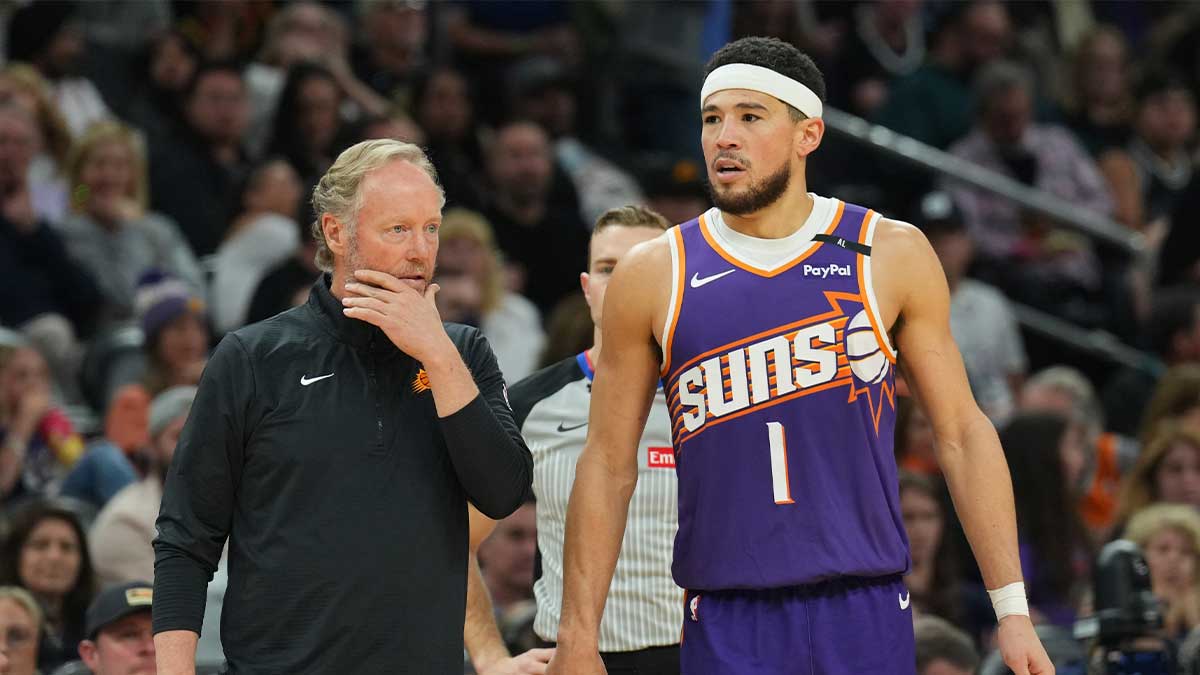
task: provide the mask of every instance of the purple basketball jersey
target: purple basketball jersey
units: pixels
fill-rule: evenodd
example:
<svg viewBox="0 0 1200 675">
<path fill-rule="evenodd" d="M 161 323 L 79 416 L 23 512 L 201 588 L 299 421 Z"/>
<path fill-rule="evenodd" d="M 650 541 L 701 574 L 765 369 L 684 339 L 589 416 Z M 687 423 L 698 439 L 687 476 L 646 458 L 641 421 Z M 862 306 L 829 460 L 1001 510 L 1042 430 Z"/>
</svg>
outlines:
<svg viewBox="0 0 1200 675">
<path fill-rule="evenodd" d="M 908 543 L 900 513 L 893 445 L 895 354 L 884 331 L 872 293 L 869 249 L 878 214 L 837 200 L 829 227 L 797 256 L 770 270 L 754 268 L 723 248 L 712 232 L 711 212 L 679 226 L 671 233 L 675 278 L 672 304 L 664 336 L 664 377 L 672 419 L 679 487 L 679 529 L 675 543 L 673 572 L 676 582 L 685 589 L 773 588 L 807 584 L 838 577 L 877 577 L 909 571 Z"/>
</svg>

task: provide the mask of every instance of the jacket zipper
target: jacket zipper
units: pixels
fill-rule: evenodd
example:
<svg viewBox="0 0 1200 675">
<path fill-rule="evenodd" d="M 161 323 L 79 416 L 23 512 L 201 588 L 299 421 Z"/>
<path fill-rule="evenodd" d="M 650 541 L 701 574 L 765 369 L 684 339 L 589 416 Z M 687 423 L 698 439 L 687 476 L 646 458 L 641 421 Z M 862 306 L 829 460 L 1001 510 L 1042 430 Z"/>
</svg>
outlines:
<svg viewBox="0 0 1200 675">
<path fill-rule="evenodd" d="M 374 350 L 374 336 L 370 336 L 368 344 L 368 357 L 369 363 L 368 372 L 370 384 L 374 401 L 376 418 L 376 432 L 374 449 L 378 451 L 383 451 L 383 417 L 382 402 L 376 373 L 377 369 L 377 362 Z"/>
</svg>

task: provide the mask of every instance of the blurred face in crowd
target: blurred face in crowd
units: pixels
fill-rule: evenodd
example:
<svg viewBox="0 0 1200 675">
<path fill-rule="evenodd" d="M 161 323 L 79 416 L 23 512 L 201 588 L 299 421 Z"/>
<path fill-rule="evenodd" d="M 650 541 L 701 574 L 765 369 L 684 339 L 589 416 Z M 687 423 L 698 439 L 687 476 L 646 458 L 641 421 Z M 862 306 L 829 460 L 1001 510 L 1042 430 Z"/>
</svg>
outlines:
<svg viewBox="0 0 1200 675">
<path fill-rule="evenodd" d="M 38 116 L 40 105 L 37 95 L 29 88 L 9 75 L 0 75 L 0 102 L 11 102 L 17 104 L 34 118 Z"/>
<path fill-rule="evenodd" d="M 428 30 L 428 18 L 424 2 L 401 2 L 391 1 L 375 3 L 369 11 L 363 15 L 362 28 L 376 65 L 398 74 L 403 74 L 412 67 L 425 46 Z"/>
<path fill-rule="evenodd" d="M 421 125 L 432 140 L 461 141 L 470 133 L 473 111 L 468 92 L 466 80 L 456 71 L 448 69 L 440 69 L 431 75 L 417 112 Z"/>
<path fill-rule="evenodd" d="M 208 71 L 197 84 L 187 104 L 187 116 L 191 125 L 203 139 L 215 144 L 235 144 L 240 142 L 248 121 L 248 107 L 244 84 L 240 76 L 234 72 L 225 70 Z"/>
<path fill-rule="evenodd" d="M 18 575 L 25 588 L 36 596 L 58 598 L 66 595 L 75 585 L 79 577 L 81 565 L 81 543 L 76 536 L 75 531 L 69 523 L 58 518 L 45 518 L 34 527 L 19 554 Z"/>
<path fill-rule="evenodd" d="M 1066 428 L 1060 441 L 1059 450 L 1060 460 L 1062 464 L 1063 477 L 1067 487 L 1075 492 L 1082 489 L 1081 483 L 1083 479 L 1087 463 L 1087 449 L 1083 432 L 1079 425 L 1071 423 Z"/>
<path fill-rule="evenodd" d="M 39 628 L 25 607 L 12 599 L 0 599 L 0 675 L 34 675 L 37 665 Z"/>
<path fill-rule="evenodd" d="M 984 130 L 993 143 L 1002 146 L 1014 146 L 1020 143 L 1032 120 L 1032 96 L 1028 90 L 1020 86 L 1013 86 L 1001 91 L 994 93 L 987 104 L 983 119 Z"/>
<path fill-rule="evenodd" d="M 87 189 L 87 208 L 93 215 L 113 213 L 113 209 L 104 207 L 114 202 L 133 197 L 135 163 L 133 150 L 127 143 L 115 140 L 97 145 L 89 153 L 83 163 L 80 175 L 82 183 Z"/>
<path fill-rule="evenodd" d="M 485 570 L 490 585 L 499 585 L 511 593 L 515 592 L 524 595 L 532 595 L 532 589 L 536 543 L 536 513 L 534 504 L 524 504 L 516 512 L 499 522 L 491 535 L 479 547 L 478 556 L 481 567 Z"/>
<path fill-rule="evenodd" d="M 300 179 L 290 164 L 282 160 L 276 160 L 268 163 L 259 169 L 252 179 L 252 185 L 246 195 L 244 207 L 248 210 L 256 212 L 271 212 L 296 220 L 302 197 L 303 189 Z"/>
<path fill-rule="evenodd" d="M 169 32 L 157 43 L 151 57 L 150 76 L 155 85 L 164 91 L 182 92 L 196 70 L 197 64 L 196 59 L 185 47 L 180 36 Z"/>
<path fill-rule="evenodd" d="M 471 237 L 459 236 L 440 241 L 437 266 L 437 280 L 441 288 L 436 299 L 443 320 L 477 325 L 481 318 L 485 284 L 493 263 L 492 255 L 482 243 Z"/>
<path fill-rule="evenodd" d="M 522 98 L 520 105 L 525 116 L 537 122 L 547 130 L 551 136 L 556 138 L 572 134 L 574 130 L 576 113 L 576 98 L 568 86 L 562 83 L 557 83 L 528 94 Z"/>
<path fill-rule="evenodd" d="M 208 334 L 202 316 L 192 311 L 188 311 L 181 314 L 163 326 L 157 339 L 157 355 L 162 364 L 172 373 L 180 373 L 190 370 L 197 362 L 205 360 L 208 348 Z"/>
<path fill-rule="evenodd" d="M 607 285 L 618 262 L 635 245 L 653 239 L 662 234 L 662 230 L 652 227 L 640 226 L 611 225 L 601 229 L 592 235 L 588 272 L 581 274 L 581 284 L 595 326 L 599 329 Z"/>
<path fill-rule="evenodd" d="M 422 146 L 426 146 L 426 137 L 423 130 L 410 118 L 406 116 L 394 116 L 377 120 L 369 123 L 363 131 L 362 140 L 390 138 Z"/>
<path fill-rule="evenodd" d="M 152 675 L 156 674 L 155 654 L 150 611 L 129 616 L 106 626 L 98 633 L 95 640 L 85 640 L 80 644 L 79 651 L 81 658 L 94 675 Z"/>
<path fill-rule="evenodd" d="M 1115 32 L 1104 31 L 1095 35 L 1082 49 L 1077 73 L 1082 103 L 1112 103 L 1119 100 L 1126 94 L 1127 84 L 1127 51 L 1124 44 Z"/>
<path fill-rule="evenodd" d="M 920 406 L 913 405 L 907 429 L 907 437 L 905 441 L 905 451 L 906 455 L 927 460 L 931 462 L 936 461 L 934 446 L 934 438 L 931 424 Z"/>
<path fill-rule="evenodd" d="M 1012 29 L 1008 11 L 1001 2 L 977 2 L 967 9 L 963 18 L 963 29 L 964 35 L 963 44 L 970 66 L 980 65 L 1003 57 L 1008 53 L 1012 40 Z"/>
<path fill-rule="evenodd" d="M 14 109 L 0 109 L 0 191 L 6 194 L 17 186 L 22 185 L 29 166 L 37 150 L 39 143 L 38 131 L 31 117 Z"/>
<path fill-rule="evenodd" d="M 335 276 L 352 281 L 354 270 L 373 270 L 389 273 L 423 294 L 432 278 L 438 253 L 442 198 L 437 186 L 425 171 L 406 161 L 397 160 L 378 168 L 366 175 L 360 187 L 362 206 L 353 227 L 346 228 L 330 214 L 322 215 L 322 222 L 335 262 Z"/>
<path fill-rule="evenodd" d="M 503 193 L 518 206 L 527 206 L 543 202 L 549 192 L 553 169 L 553 158 L 549 140 L 542 129 L 530 123 L 516 123 L 503 128 L 496 137 L 489 162 L 490 176 L 497 190 Z"/>
<path fill-rule="evenodd" d="M 1150 571 L 1151 581 L 1155 594 L 1164 598 L 1172 598 L 1191 589 L 1195 582 L 1197 550 L 1187 534 L 1174 527 L 1164 527 L 1148 539 L 1142 548 Z"/>
<path fill-rule="evenodd" d="M 32 348 L 23 347 L 15 350 L 5 367 L 0 372 L 0 411 L 11 415 L 22 397 L 30 393 L 50 391 L 51 381 L 49 368 L 45 360 L 39 352 Z"/>
<path fill-rule="evenodd" d="M 1179 442 L 1169 449 L 1156 469 L 1154 475 L 1156 500 L 1163 502 L 1189 504 L 1200 508 L 1200 448 Z"/>
<path fill-rule="evenodd" d="M 1138 133 L 1151 148 L 1161 152 L 1181 150 L 1194 137 L 1196 129 L 1196 105 L 1192 94 L 1183 88 L 1165 90 L 1149 96 L 1139 107 L 1136 123 Z"/>
<path fill-rule="evenodd" d="M 787 189 L 792 174 L 797 126 L 815 122 L 793 122 L 787 105 L 772 96 L 755 91 L 732 89 L 715 92 L 706 99 L 701 112 L 702 126 L 702 146 L 708 173 L 708 183 L 713 203 L 723 211 L 736 215 L 745 215 L 763 209 L 777 201 Z"/>
<path fill-rule="evenodd" d="M 909 538 L 912 558 L 915 564 L 927 564 L 932 563 L 942 539 L 944 521 L 941 508 L 938 502 L 922 490 L 909 488 L 900 494 L 901 515 Z"/>
<path fill-rule="evenodd" d="M 342 100 L 341 90 L 332 79 L 322 76 L 314 76 L 306 79 L 299 88 L 297 112 L 299 128 L 310 147 L 318 151 L 325 152 L 329 151 L 340 126 L 340 108 Z"/>
<path fill-rule="evenodd" d="M 75 75 L 85 46 L 83 32 L 81 26 L 73 22 L 69 22 L 56 33 L 45 50 L 45 57 L 41 64 L 47 76 L 53 79 Z"/>
<path fill-rule="evenodd" d="M 301 60 L 319 60 L 326 54 L 341 54 L 344 50 L 344 31 L 339 24 L 331 20 L 322 6 L 312 2 L 300 2 L 287 7 L 276 47 L 279 64 L 284 67 Z"/>
</svg>

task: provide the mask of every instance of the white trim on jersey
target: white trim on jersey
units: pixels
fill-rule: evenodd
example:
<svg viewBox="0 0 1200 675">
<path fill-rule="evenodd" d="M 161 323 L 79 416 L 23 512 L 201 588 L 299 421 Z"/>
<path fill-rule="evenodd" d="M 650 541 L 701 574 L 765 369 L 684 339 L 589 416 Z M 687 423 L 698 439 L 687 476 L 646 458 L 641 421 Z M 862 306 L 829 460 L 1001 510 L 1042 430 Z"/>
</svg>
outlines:
<svg viewBox="0 0 1200 675">
<path fill-rule="evenodd" d="M 677 282 L 679 275 L 679 262 L 678 239 L 673 232 L 668 238 L 671 262 L 671 292 L 667 308 L 666 318 L 661 339 L 665 344 L 674 325 L 676 304 L 680 294 L 683 290 Z M 664 365 L 668 361 L 670 354 L 663 353 Z"/>
<path fill-rule="evenodd" d="M 883 342 L 881 346 L 890 356 L 890 360 L 895 361 L 898 357 L 898 352 L 891 343 L 878 309 L 879 305 L 875 295 L 872 278 L 872 255 L 863 256 L 862 265 L 863 275 L 862 282 L 867 298 L 867 307 L 874 325 L 879 327 L 879 334 Z M 868 224 L 865 240 L 861 243 L 867 246 L 872 246 L 873 239 L 878 222 L 882 218 L 881 214 L 875 213 Z"/>
</svg>

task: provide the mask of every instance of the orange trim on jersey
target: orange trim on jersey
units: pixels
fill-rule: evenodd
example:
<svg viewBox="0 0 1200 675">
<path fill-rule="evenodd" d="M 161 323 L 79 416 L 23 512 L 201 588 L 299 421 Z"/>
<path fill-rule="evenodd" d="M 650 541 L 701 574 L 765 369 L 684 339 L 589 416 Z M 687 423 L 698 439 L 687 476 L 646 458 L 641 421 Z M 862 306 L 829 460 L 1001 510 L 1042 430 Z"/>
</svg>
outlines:
<svg viewBox="0 0 1200 675">
<path fill-rule="evenodd" d="M 776 500 L 774 504 L 779 505 L 794 504 L 791 494 L 790 485 L 790 475 L 788 471 L 788 458 L 786 436 L 786 428 L 780 423 L 780 433 L 783 446 L 783 470 L 785 478 L 785 484 L 787 492 L 787 498 L 782 501 Z"/>
<path fill-rule="evenodd" d="M 700 229 L 706 241 L 712 249 L 728 262 L 741 269 L 762 277 L 772 278 L 787 271 L 806 259 L 821 247 L 814 242 L 809 248 L 795 258 L 772 270 L 764 270 L 747 264 L 739 260 L 723 248 L 712 235 L 705 215 L 701 215 L 699 222 Z M 839 225 L 844 209 L 844 202 L 837 199 L 837 210 L 828 228 L 823 234 L 831 234 Z"/>
<path fill-rule="evenodd" d="M 669 372 L 670 367 L 674 332 L 679 320 L 684 296 L 686 273 L 686 259 L 684 243 L 680 228 L 676 225 L 672 230 L 676 245 L 677 253 L 677 275 L 673 282 L 675 286 L 675 299 L 670 322 L 666 329 L 666 333 L 662 337 L 663 361 L 659 376 L 665 377 Z"/>
<path fill-rule="evenodd" d="M 791 393 L 785 396 L 756 405 L 752 405 L 740 411 L 718 418 L 707 421 L 698 429 L 678 439 L 677 446 L 681 446 L 685 441 L 689 440 L 702 432 L 729 420 L 735 419 L 751 412 L 756 412 L 793 399 L 820 392 L 852 384 L 852 378 L 836 379 L 827 383 Z"/>
<path fill-rule="evenodd" d="M 861 299 L 869 322 L 875 335 L 879 348 L 883 353 L 888 361 L 894 366 L 896 365 L 896 357 L 888 346 L 891 342 L 884 338 L 884 331 L 882 326 L 878 325 L 875 318 L 878 308 L 872 306 L 870 298 L 872 294 L 866 286 L 864 275 L 865 255 L 857 255 L 857 272 Z M 871 220 L 877 214 L 872 210 L 868 210 L 863 219 L 859 237 L 859 242 L 867 246 L 866 237 Z M 882 318 L 882 313 L 878 315 Z"/>
<path fill-rule="evenodd" d="M 834 323 L 835 330 L 841 330 L 849 319 L 837 300 L 846 300 L 854 302 L 862 302 L 860 295 L 833 291 L 823 292 L 831 306 L 830 311 L 808 317 L 792 323 L 772 328 L 711 349 L 691 359 L 671 373 L 672 377 L 677 373 L 717 353 L 730 351 L 735 347 L 741 346 L 773 334 L 783 335 L 792 330 L 797 329 L 832 318 L 845 317 L 840 321 Z"/>
</svg>

